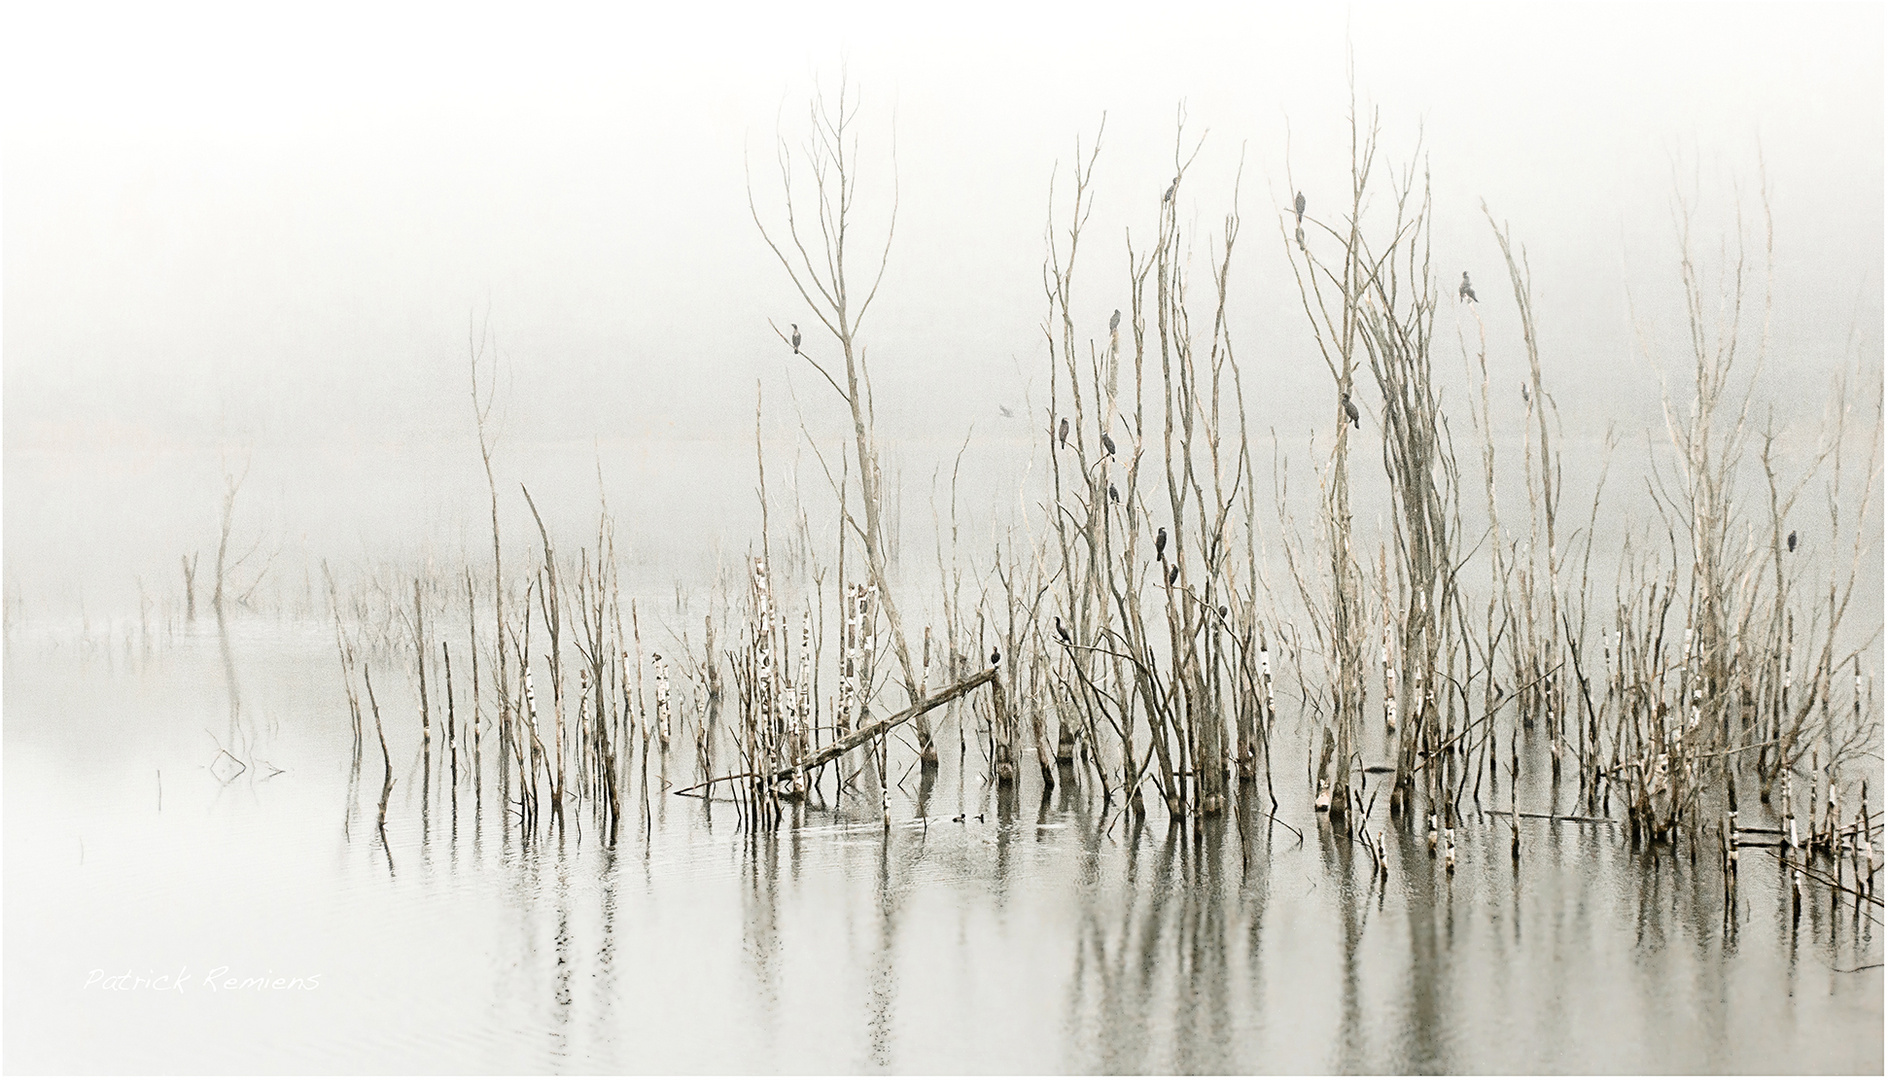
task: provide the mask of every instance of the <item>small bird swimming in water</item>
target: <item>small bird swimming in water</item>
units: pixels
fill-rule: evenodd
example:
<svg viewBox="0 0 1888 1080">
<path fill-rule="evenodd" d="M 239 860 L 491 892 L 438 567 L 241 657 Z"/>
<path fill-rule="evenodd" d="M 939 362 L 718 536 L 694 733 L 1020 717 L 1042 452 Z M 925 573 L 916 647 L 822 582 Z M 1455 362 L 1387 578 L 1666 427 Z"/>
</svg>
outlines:
<svg viewBox="0 0 1888 1080">
<path fill-rule="evenodd" d="M 1306 200 L 1304 195 L 1301 191 L 1296 194 L 1294 202 L 1294 210 L 1296 218 L 1296 224 L 1301 226 L 1303 217 L 1306 207 Z"/>
<path fill-rule="evenodd" d="M 1157 531 L 1156 542 L 1155 546 L 1157 559 L 1164 562 L 1164 550 L 1167 543 L 1167 532 L 1163 525 Z"/>
<path fill-rule="evenodd" d="M 1176 564 L 1169 568 L 1167 579 L 1167 583 L 1170 587 L 1175 584 L 1180 572 L 1180 567 Z"/>
<path fill-rule="evenodd" d="M 1055 630 L 1058 637 L 1063 644 L 1071 644 L 1071 639 L 1058 614 L 1055 618 Z"/>
<path fill-rule="evenodd" d="M 1108 496 L 1111 503 L 1119 504 L 1119 499 L 1118 492 L 1114 484 L 1110 483 L 1108 491 Z"/>
<path fill-rule="evenodd" d="M 1349 422 L 1360 430 L 1360 412 L 1347 394 L 1343 394 L 1342 399 L 1342 404 L 1345 415 Z"/>
<path fill-rule="evenodd" d="M 1116 448 L 1114 442 L 1108 434 L 1104 432 L 1100 437 L 1101 444 L 1107 456 L 1114 456 L 1116 452 Z"/>
<path fill-rule="evenodd" d="M 1458 293 L 1459 300 L 1465 300 L 1471 302 L 1478 302 L 1467 271 L 1464 271 Z"/>
<path fill-rule="evenodd" d="M 1111 334 L 1115 333 L 1118 329 L 1121 315 L 1119 309 L 1115 309 L 1110 319 L 1108 326 Z"/>
<path fill-rule="evenodd" d="M 1061 447 L 1066 448 L 1070 431 L 1070 422 L 1065 416 L 1060 422 L 1059 429 L 1059 438 Z"/>
<path fill-rule="evenodd" d="M 1797 548 L 1798 539 L 1796 531 L 1792 530 L 1789 534 L 1786 541 L 1788 551 L 1793 552 Z"/>
<path fill-rule="evenodd" d="M 795 355 L 799 354 L 802 341 L 802 336 L 796 324 L 789 324 L 792 328 L 791 343 L 792 348 Z"/>
</svg>

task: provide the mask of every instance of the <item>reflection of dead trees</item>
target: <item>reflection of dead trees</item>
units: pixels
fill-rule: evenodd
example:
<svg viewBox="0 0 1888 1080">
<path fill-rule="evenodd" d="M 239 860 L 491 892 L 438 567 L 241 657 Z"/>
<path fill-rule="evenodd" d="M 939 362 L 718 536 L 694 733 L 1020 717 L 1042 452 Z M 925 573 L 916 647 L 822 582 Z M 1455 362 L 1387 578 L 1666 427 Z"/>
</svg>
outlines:
<svg viewBox="0 0 1888 1080">
<path fill-rule="evenodd" d="M 226 472 L 218 545 L 214 567 L 215 575 L 212 597 L 212 608 L 219 620 L 225 617 L 228 604 L 247 607 L 254 592 L 264 579 L 277 553 L 272 551 L 266 556 L 260 569 L 255 571 L 245 585 L 239 582 L 243 569 L 261 549 L 264 537 L 259 536 L 241 555 L 232 559 L 230 547 L 234 528 L 236 500 L 248 473 L 247 463 L 240 476 Z M 186 562 L 187 591 L 193 595 L 196 563 L 194 556 Z M 187 598 L 189 609 L 194 610 L 194 600 Z"/>
</svg>

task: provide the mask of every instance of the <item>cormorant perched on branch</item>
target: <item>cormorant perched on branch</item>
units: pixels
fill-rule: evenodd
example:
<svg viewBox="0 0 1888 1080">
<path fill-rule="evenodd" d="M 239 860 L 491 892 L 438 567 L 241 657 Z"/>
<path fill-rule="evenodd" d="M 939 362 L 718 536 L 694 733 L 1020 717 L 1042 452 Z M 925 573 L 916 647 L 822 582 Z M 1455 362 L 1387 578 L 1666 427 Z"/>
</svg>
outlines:
<svg viewBox="0 0 1888 1080">
<path fill-rule="evenodd" d="M 1156 556 L 1158 560 L 1164 562 L 1164 551 L 1167 541 L 1167 532 L 1164 526 L 1158 529 L 1155 544 Z"/>
<path fill-rule="evenodd" d="M 1162 200 L 1163 204 L 1173 201 L 1179 179 L 1177 175 L 1163 196 Z"/>
<path fill-rule="evenodd" d="M 1169 568 L 1167 579 L 1167 583 L 1170 587 L 1175 584 L 1180 572 L 1180 567 L 1176 564 Z"/>
<path fill-rule="evenodd" d="M 1119 309 L 1115 309 L 1110 319 L 1108 326 L 1111 334 L 1115 333 L 1118 329 L 1121 315 Z"/>
<path fill-rule="evenodd" d="M 1531 404 L 1531 396 L 1530 389 L 1527 383 L 1523 382 L 1521 386 L 1524 404 Z"/>
<path fill-rule="evenodd" d="M 1470 302 L 1478 302 L 1467 271 L 1464 271 L 1458 294 L 1459 300 L 1466 300 Z"/>
<path fill-rule="evenodd" d="M 1108 434 L 1104 432 L 1100 437 L 1101 444 L 1107 456 L 1114 456 L 1116 452 L 1116 448 L 1114 442 Z"/>
<path fill-rule="evenodd" d="M 1111 503 L 1119 503 L 1119 499 L 1118 492 L 1114 484 L 1110 483 L 1108 491 L 1108 496 Z"/>
<path fill-rule="evenodd" d="M 1294 209 L 1296 220 L 1295 225 L 1301 225 L 1304 212 L 1306 208 L 1306 200 L 1304 195 L 1301 191 L 1296 194 L 1294 202 Z"/>
<path fill-rule="evenodd" d="M 1788 551 L 1793 552 L 1797 548 L 1798 539 L 1796 531 L 1792 530 L 1789 534 L 1786 541 Z"/>
<path fill-rule="evenodd" d="M 1070 424 L 1068 419 L 1065 417 L 1061 419 L 1059 427 L 1059 440 L 1062 447 L 1066 449 L 1070 428 Z"/>
<path fill-rule="evenodd" d="M 1055 628 L 1057 636 L 1064 645 L 1072 644 L 1071 639 L 1058 614 L 1055 618 Z"/>
<path fill-rule="evenodd" d="M 795 355 L 799 354 L 802 341 L 802 336 L 796 324 L 789 324 L 792 328 L 793 332 L 791 336 L 791 345 Z"/>
<path fill-rule="evenodd" d="M 992 667 L 996 667 L 1000 661 L 1000 652 L 994 645 L 990 658 L 990 663 Z"/>
<path fill-rule="evenodd" d="M 1360 412 L 1347 394 L 1342 394 L 1342 405 L 1347 420 L 1360 430 Z"/>
</svg>

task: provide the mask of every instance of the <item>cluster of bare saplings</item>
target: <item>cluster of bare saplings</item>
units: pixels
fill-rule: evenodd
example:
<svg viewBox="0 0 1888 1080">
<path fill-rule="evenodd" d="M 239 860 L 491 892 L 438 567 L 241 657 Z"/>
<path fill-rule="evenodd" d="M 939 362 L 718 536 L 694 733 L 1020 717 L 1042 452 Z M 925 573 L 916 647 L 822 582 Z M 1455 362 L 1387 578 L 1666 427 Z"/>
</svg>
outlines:
<svg viewBox="0 0 1888 1080">
<path fill-rule="evenodd" d="M 1879 389 L 1842 383 L 1810 450 L 1798 452 L 1752 397 L 1768 343 L 1770 242 L 1766 201 L 1761 304 L 1741 225 L 1716 292 L 1692 258 L 1691 214 L 1681 199 L 1678 224 L 1691 376 L 1672 394 L 1619 549 L 1593 557 L 1607 471 L 1569 503 L 1562 488 L 1561 427 L 1523 252 L 1484 207 L 1505 263 L 1527 369 L 1520 446 L 1497 445 L 1487 330 L 1471 287 L 1432 274 L 1428 175 L 1382 165 L 1374 119 L 1352 117 L 1349 191 L 1327 212 L 1298 198 L 1276 218 L 1301 305 L 1331 378 L 1331 414 L 1311 443 L 1319 510 L 1306 536 L 1286 500 L 1288 465 L 1273 439 L 1273 507 L 1260 508 L 1258 440 L 1228 318 L 1240 221 L 1237 184 L 1211 251 L 1203 305 L 1178 210 L 1196 154 L 1180 137 L 1151 242 L 1127 241 L 1123 304 L 1102 329 L 1078 327 L 1076 285 L 1100 144 L 1077 156 L 1070 200 L 1052 213 L 1043 277 L 1051 399 L 1042 411 L 1043 503 L 1008 527 L 967 603 L 955 504 L 938 528 L 937 597 L 914 605 L 914 573 L 892 578 L 882 470 L 860 324 L 876 297 L 891 243 L 865 254 L 875 277 L 858 287 L 856 105 L 842 92 L 836 108 L 816 98 L 803 147 L 779 146 L 784 225 L 752 206 L 755 223 L 812 312 L 780 338 L 847 407 L 853 438 L 833 459 L 807 434 L 837 501 L 837 558 L 824 565 L 803 507 L 774 558 L 757 419 L 763 533 L 720 613 L 651 647 L 635 601 L 623 602 L 607 505 L 591 545 L 561 556 L 525 491 L 541 542 L 520 568 L 501 551 L 485 350 L 472 349 L 472 393 L 492 503 L 492 561 L 446 578 L 370 584 L 333 608 L 359 757 L 365 732 L 359 684 L 383 755 L 382 823 L 394 776 L 367 654 L 416 672 L 427 775 L 483 798 L 484 756 L 495 756 L 500 795 L 526 833 L 558 827 L 580 806 L 613 838 L 636 780 L 647 823 L 651 764 L 666 788 L 671 753 L 688 758 L 695 784 L 675 793 L 733 798 L 753 828 L 780 822 L 784 803 L 874 786 L 889 824 L 894 747 L 910 731 L 911 769 L 937 762 L 936 717 L 972 723 L 993 785 L 1012 785 L 1032 751 L 1044 785 L 1089 784 L 1117 814 L 1146 815 L 1150 789 L 1172 822 L 1201 821 L 1246 800 L 1256 815 L 1278 821 L 1274 748 L 1302 748 L 1316 812 L 1383 866 L 1383 828 L 1419 829 L 1448 873 L 1465 820 L 1505 822 L 1516 860 L 1523 817 L 1618 822 L 1635 842 L 1678 844 L 1715 835 L 1730 887 L 1740 847 L 1775 845 L 1794 874 L 1875 902 L 1881 815 L 1869 811 L 1866 777 L 1880 751 L 1876 700 L 1862 661 L 1882 632 L 1847 617 L 1857 575 L 1874 542 L 1882 428 Z M 1483 487 L 1468 504 L 1433 338 L 1443 305 L 1457 305 L 1479 330 L 1457 340 Z M 1390 495 L 1373 553 L 1354 527 L 1352 449 L 1375 449 Z M 1526 508 L 1500 505 L 1504 468 L 1525 479 Z M 1538 767 L 1551 806 L 1523 810 L 1521 788 Z M 1857 397 L 1877 403 L 1871 428 L 1852 417 Z M 1268 533 L 1285 572 L 1266 563 Z"/>
</svg>

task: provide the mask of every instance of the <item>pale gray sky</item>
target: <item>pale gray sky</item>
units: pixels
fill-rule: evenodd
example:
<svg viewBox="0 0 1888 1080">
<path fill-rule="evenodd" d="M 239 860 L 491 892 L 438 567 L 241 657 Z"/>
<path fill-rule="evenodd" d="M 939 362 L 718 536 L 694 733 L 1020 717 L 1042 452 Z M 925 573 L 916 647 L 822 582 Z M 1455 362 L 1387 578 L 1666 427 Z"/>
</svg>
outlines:
<svg viewBox="0 0 1888 1080">
<path fill-rule="evenodd" d="M 1596 432 L 1614 414 L 1640 429 L 1656 420 L 1657 360 L 1682 344 L 1671 212 L 1675 178 L 1698 203 L 1704 248 L 1729 235 L 1737 192 L 1755 228 L 1761 147 L 1774 211 L 1777 277 L 1769 394 L 1787 398 L 1859 352 L 1879 371 L 1882 327 L 1883 17 L 1880 5 L 1027 5 L 945 5 L 887 15 L 877 4 L 529 9 L 322 4 L 298 8 L 13 5 L 0 38 L 7 560 L 71 553 L 122 498 L 49 508 L 54 490 L 82 500 L 92 469 L 47 464 L 109 444 L 146 463 L 187 447 L 326 447 L 368 477 L 380 448 L 470 438 L 463 361 L 468 314 L 484 310 L 512 365 L 512 440 L 634 440 L 652 473 L 688 474 L 685 443 L 750 439 L 755 379 L 783 402 L 786 361 L 765 320 L 810 322 L 753 229 L 743 188 L 746 154 L 765 208 L 777 201 L 771 146 L 778 123 L 798 133 L 812 82 L 847 71 L 864 98 L 867 215 L 881 211 L 895 119 L 900 204 L 890 272 L 866 336 L 875 352 L 881 418 L 915 440 L 908 466 L 923 475 L 972 422 L 996 433 L 995 406 L 1043 389 L 1041 268 L 1050 171 L 1108 120 L 1079 298 L 1096 331 L 1124 295 L 1124 229 L 1148 240 L 1172 165 L 1176 106 L 1208 141 L 1181 202 L 1202 253 L 1221 228 L 1242 148 L 1244 233 L 1235 273 L 1235 330 L 1267 423 L 1295 424 L 1329 394 L 1290 284 L 1273 209 L 1289 197 L 1286 161 L 1318 214 L 1344 187 L 1347 35 L 1361 101 L 1380 106 L 1387 160 L 1407 161 L 1420 130 L 1434 184 L 1438 276 L 1474 271 L 1498 348 L 1513 356 L 1512 311 L 1481 200 L 1528 246 L 1550 367 L 1572 434 Z M 305 529 L 290 480 L 278 476 L 283 530 Z M 389 487 L 359 504 L 382 518 L 408 499 Z M 793 371 L 815 427 L 836 418 Z M 1437 324 L 1455 371 L 1459 310 Z M 214 514 L 214 483 L 190 507 Z"/>
</svg>

